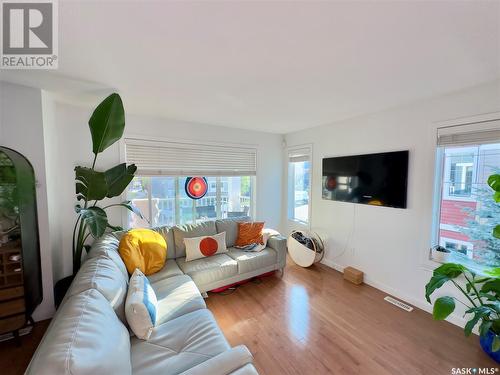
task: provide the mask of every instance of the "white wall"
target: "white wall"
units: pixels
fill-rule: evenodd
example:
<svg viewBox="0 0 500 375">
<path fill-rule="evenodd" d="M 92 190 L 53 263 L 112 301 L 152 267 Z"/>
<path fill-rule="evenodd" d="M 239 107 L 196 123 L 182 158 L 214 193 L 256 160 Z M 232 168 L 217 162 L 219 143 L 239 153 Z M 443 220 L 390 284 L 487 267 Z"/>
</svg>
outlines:
<svg viewBox="0 0 500 375">
<path fill-rule="evenodd" d="M 43 289 L 43 300 L 41 304 L 35 311 L 33 316 L 36 321 L 51 317 L 54 311 L 53 290 L 52 264 L 47 197 L 45 161 L 43 135 L 41 90 L 0 82 L 0 145 L 14 149 L 24 155 L 33 165 L 37 184 L 36 188 L 41 260 Z"/>
<path fill-rule="evenodd" d="M 313 144 L 312 210 L 311 226 L 327 236 L 327 247 L 323 263 L 342 270 L 345 266 L 354 266 L 364 271 L 367 283 L 403 299 L 419 307 L 429 310 L 430 306 L 424 299 L 424 287 L 431 275 L 430 269 L 434 266 L 425 258 L 431 243 L 431 231 L 434 167 L 435 137 L 436 122 L 485 113 L 500 111 L 500 80 L 450 95 L 416 103 L 384 112 L 293 133 L 286 136 L 287 147 L 309 142 Z M 408 200 L 408 209 L 397 209 L 323 200 L 321 196 L 321 165 L 323 157 L 401 150 L 410 149 Z M 296 225 L 286 220 L 286 205 L 283 205 L 283 226 L 289 230 Z M 451 318 L 457 325 L 464 322 L 458 314 Z M 286 196 L 286 182 L 283 188 L 283 196 Z"/>
<path fill-rule="evenodd" d="M 52 202 L 56 202 L 56 207 L 50 210 L 51 222 L 54 226 L 53 247 L 54 271 L 55 281 L 71 273 L 71 235 L 75 219 L 74 206 L 75 202 L 74 169 L 75 165 L 90 165 L 92 161 L 91 139 L 87 123 L 93 109 L 75 106 L 55 101 L 49 93 L 44 93 L 44 111 L 51 113 L 44 128 L 45 135 L 48 173 L 58 182 L 54 185 L 48 184 L 49 196 Z M 213 142 L 249 144 L 256 145 L 258 149 L 257 193 L 256 214 L 257 219 L 266 221 L 267 225 L 279 229 L 281 222 L 281 191 L 282 144 L 283 136 L 252 131 L 161 119 L 127 114 L 125 136 L 129 135 L 170 139 L 182 139 Z M 98 156 L 97 168 L 106 169 L 120 162 L 120 147 L 117 143 Z M 109 218 L 113 223 L 120 224 L 122 218 L 120 208 L 115 208 Z M 128 103 L 124 103 L 125 109 Z"/>
</svg>

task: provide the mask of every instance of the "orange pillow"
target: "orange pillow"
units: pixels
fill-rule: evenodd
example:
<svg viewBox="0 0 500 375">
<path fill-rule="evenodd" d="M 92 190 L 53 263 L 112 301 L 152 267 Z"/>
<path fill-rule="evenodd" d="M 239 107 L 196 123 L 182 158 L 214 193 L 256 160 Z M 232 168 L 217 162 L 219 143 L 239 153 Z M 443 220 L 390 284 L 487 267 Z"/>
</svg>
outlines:
<svg viewBox="0 0 500 375">
<path fill-rule="evenodd" d="M 262 232 L 265 222 L 238 222 L 238 236 L 235 243 L 236 246 L 246 246 L 251 244 L 258 243 L 263 244 L 263 237 Z"/>
</svg>

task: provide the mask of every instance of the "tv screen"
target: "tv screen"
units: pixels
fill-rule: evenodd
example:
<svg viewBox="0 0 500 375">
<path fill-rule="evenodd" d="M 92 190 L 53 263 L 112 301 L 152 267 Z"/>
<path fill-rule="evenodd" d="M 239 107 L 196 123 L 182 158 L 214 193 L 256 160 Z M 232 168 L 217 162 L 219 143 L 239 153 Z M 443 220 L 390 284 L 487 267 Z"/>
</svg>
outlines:
<svg viewBox="0 0 500 375">
<path fill-rule="evenodd" d="M 408 160 L 409 151 L 392 152 L 327 158 L 323 158 L 323 178 L 322 193 L 323 199 L 400 208 L 406 208 L 407 198 Z"/>
</svg>

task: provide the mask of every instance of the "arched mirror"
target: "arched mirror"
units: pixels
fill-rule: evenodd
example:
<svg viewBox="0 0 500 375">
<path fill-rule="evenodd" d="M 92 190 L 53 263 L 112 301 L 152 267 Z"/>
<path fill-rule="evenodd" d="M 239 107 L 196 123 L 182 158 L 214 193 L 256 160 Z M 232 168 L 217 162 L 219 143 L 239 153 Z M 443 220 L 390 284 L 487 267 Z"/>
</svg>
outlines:
<svg viewBox="0 0 500 375">
<path fill-rule="evenodd" d="M 19 330 L 33 322 L 31 317 L 34 310 L 41 302 L 43 297 L 42 288 L 37 213 L 35 183 L 35 177 L 33 168 L 29 161 L 21 154 L 11 149 L 4 147 L 0 147 L 0 335 L 11 333 L 15 336 L 19 336 Z"/>
</svg>

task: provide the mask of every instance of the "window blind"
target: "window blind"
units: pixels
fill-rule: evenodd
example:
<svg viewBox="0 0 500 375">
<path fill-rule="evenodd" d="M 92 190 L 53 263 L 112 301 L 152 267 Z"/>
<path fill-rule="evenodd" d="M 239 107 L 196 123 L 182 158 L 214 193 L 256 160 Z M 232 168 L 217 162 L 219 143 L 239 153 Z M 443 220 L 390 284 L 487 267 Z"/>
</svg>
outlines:
<svg viewBox="0 0 500 375">
<path fill-rule="evenodd" d="M 289 150 L 288 154 L 289 162 L 301 162 L 310 160 L 311 153 L 311 149 L 308 147 L 303 147 L 305 148 L 300 148 Z"/>
<path fill-rule="evenodd" d="M 138 174 L 151 175 L 192 176 L 196 175 L 207 176 L 247 176 L 256 175 L 257 152 L 256 148 L 248 147 L 214 145 L 165 141 L 156 141 L 125 138 L 125 153 L 127 163 L 135 163 L 138 169 Z"/>
<path fill-rule="evenodd" d="M 500 120 L 494 120 L 477 123 L 439 128 L 437 135 L 437 142 L 438 146 L 467 145 L 494 143 L 500 143 Z"/>
</svg>

